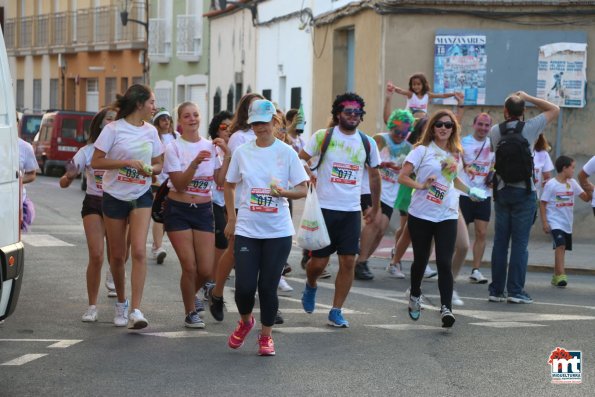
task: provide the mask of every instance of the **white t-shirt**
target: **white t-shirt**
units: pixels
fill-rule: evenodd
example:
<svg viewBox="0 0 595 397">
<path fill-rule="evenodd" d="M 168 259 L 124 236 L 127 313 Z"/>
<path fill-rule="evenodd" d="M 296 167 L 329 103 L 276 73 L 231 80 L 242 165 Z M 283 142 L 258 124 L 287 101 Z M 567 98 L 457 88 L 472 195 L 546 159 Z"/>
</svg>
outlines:
<svg viewBox="0 0 595 397">
<path fill-rule="evenodd" d="M 423 112 L 427 113 L 428 110 L 429 96 L 426 92 L 421 99 L 413 92 L 412 97 L 407 99 L 407 103 L 406 108 L 410 110 L 413 113 L 419 112 Z"/>
<path fill-rule="evenodd" d="M 434 222 L 438 222 L 458 218 L 459 198 L 458 190 L 454 188 L 454 180 L 462 168 L 461 156 L 452 154 L 444 151 L 433 142 L 428 147 L 420 145 L 410 152 L 405 161 L 412 164 L 418 182 L 423 183 L 432 175 L 436 176 L 436 180 L 429 189 L 415 190 L 411 200 L 408 212 L 415 217 Z"/>
<path fill-rule="evenodd" d="M 167 149 L 168 144 L 180 138 L 180 134 L 178 132 L 174 131 L 173 133 L 169 133 L 159 134 L 159 136 L 163 144 L 165 150 L 166 147 Z M 155 184 L 157 185 L 161 185 L 168 177 L 168 176 L 167 172 L 162 171 L 159 175 L 156 176 L 156 180 Z"/>
<path fill-rule="evenodd" d="M 105 170 L 96 170 L 91 167 L 91 162 L 95 148 L 91 143 L 78 150 L 73 159 L 73 162 L 76 166 L 78 171 L 84 173 L 87 183 L 86 193 L 89 195 L 102 197 L 103 195 L 102 182 Z"/>
<path fill-rule="evenodd" d="M 329 146 L 317 171 L 317 193 L 321 208 L 348 212 L 353 211 L 361 211 L 360 198 L 362 187 L 363 173 L 366 172 L 365 167 L 366 152 L 359 133 L 346 135 L 336 126 L 333 131 Z M 309 140 L 304 150 L 309 156 L 319 156 L 326 130 L 319 130 Z M 370 144 L 370 166 L 374 168 L 380 164 L 380 155 L 375 141 L 370 137 L 366 136 Z"/>
<path fill-rule="evenodd" d="M 583 190 L 575 179 L 571 179 L 564 183 L 560 183 L 555 177 L 548 181 L 544 187 L 543 192 L 541 197 L 541 201 L 547 202 L 546 207 L 546 218 L 551 229 L 559 229 L 570 234 L 572 233 L 573 217 L 574 201 L 574 197 L 583 193 Z"/>
<path fill-rule="evenodd" d="M 534 182 L 536 189 L 537 197 L 540 198 L 544 183 L 543 176 L 543 172 L 550 172 L 554 170 L 554 166 L 549 155 L 548 151 L 536 151 L 534 154 Z"/>
<path fill-rule="evenodd" d="M 588 176 L 592 176 L 595 175 L 595 156 L 594 156 L 583 166 L 583 170 Z M 595 193 L 593 196 L 592 203 L 592 207 L 595 207 Z"/>
<path fill-rule="evenodd" d="M 224 195 L 224 185 L 220 186 L 216 184 L 214 184 L 212 190 L 212 199 L 213 203 L 221 207 L 225 206 Z M 216 152 L 220 163 L 222 164 L 224 159 L 224 154 L 219 147 L 216 147 Z"/>
<path fill-rule="evenodd" d="M 272 145 L 265 148 L 257 146 L 255 141 L 250 142 L 237 149 L 233 156 L 225 179 L 231 183 L 236 183 L 236 197 L 239 197 L 239 203 L 235 234 L 249 238 L 262 239 L 277 238 L 290 236 L 295 233 L 289 210 L 289 205 L 287 199 L 282 197 L 274 197 L 270 195 L 270 186 L 273 182 L 285 190 L 290 185 L 295 186 L 309 179 L 294 149 L 280 141 L 276 139 Z"/>
<path fill-rule="evenodd" d="M 215 149 L 217 147 L 210 141 L 202 138 L 197 142 L 188 142 L 181 137 L 168 144 L 165 152 L 164 167 L 164 171 L 168 173 L 175 172 L 185 172 L 191 162 L 195 159 L 199 152 L 204 150 L 211 152 L 210 160 L 201 162 L 195 172 L 193 178 L 189 183 L 184 192 L 193 195 L 205 197 L 211 197 L 211 193 L 214 183 L 214 171 L 222 166 Z M 171 180 L 167 183 L 171 191 L 177 191 Z"/>
<path fill-rule="evenodd" d="M 487 188 L 485 181 L 490 171 L 494 158 L 494 154 L 491 150 L 490 138 L 486 137 L 484 141 L 479 141 L 472 135 L 466 135 L 461 141 L 463 148 L 463 164 L 471 167 L 474 172 L 469 175 L 464 169 L 459 175 L 460 178 L 467 186 L 480 188 L 485 191 L 489 198 L 492 190 Z M 468 196 L 466 193 L 460 192 L 460 195 Z"/>
<path fill-rule="evenodd" d="M 244 131 L 245 130 L 239 130 L 233 133 L 230 137 L 228 142 L 228 146 L 232 154 L 232 156 L 237 148 L 245 143 L 254 141 L 256 139 L 256 135 L 252 129 Z M 236 209 L 239 208 L 240 203 L 237 194 L 234 205 Z M 236 189 L 240 189 L 240 186 L 237 186 Z"/>
<path fill-rule="evenodd" d="M 38 164 L 31 144 L 20 138 L 18 139 L 19 157 L 19 169 L 23 174 L 29 172 L 36 171 L 38 168 Z M 22 200 L 24 201 L 26 197 L 26 190 L 23 185 L 22 192 Z"/>
<path fill-rule="evenodd" d="M 165 151 L 159 138 L 158 133 L 154 126 L 149 123 L 145 122 L 139 127 L 130 124 L 123 119 L 119 119 L 106 125 L 99 136 L 95 143 L 95 148 L 106 153 L 106 158 L 117 160 L 139 160 L 150 166 L 152 159 L 161 155 Z M 103 178 L 103 191 L 118 199 L 127 201 L 135 200 L 150 189 L 151 177 L 142 176 L 136 169 L 129 167 L 125 167 L 106 171 Z"/>
</svg>

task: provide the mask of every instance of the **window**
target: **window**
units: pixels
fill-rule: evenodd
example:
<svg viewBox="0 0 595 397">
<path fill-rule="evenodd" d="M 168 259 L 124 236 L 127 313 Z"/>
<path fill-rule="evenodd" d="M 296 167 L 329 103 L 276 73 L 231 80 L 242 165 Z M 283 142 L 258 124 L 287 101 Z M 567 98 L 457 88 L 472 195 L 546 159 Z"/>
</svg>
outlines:
<svg viewBox="0 0 595 397">
<path fill-rule="evenodd" d="M 105 79 L 105 105 L 108 105 L 115 101 L 117 92 L 117 79 L 114 77 L 109 77 Z"/>
<path fill-rule="evenodd" d="M 298 109 L 300 107 L 301 101 L 301 87 L 293 87 L 295 88 L 291 88 L 290 108 L 294 109 Z"/>
<path fill-rule="evenodd" d="M 270 89 L 266 89 L 262 90 L 262 96 L 266 99 L 270 101 L 272 96 L 272 90 Z"/>
<path fill-rule="evenodd" d="M 156 88 L 154 89 L 156 100 L 156 106 L 159 107 L 170 108 L 172 100 L 172 89 L 163 87 L 164 88 Z"/>
<path fill-rule="evenodd" d="M 184 85 L 178 85 L 177 92 L 177 103 L 179 104 L 186 101 L 186 90 Z"/>
<path fill-rule="evenodd" d="M 77 126 L 77 120 L 75 119 L 70 119 L 64 118 L 62 120 L 61 137 L 64 139 L 74 139 L 76 138 Z"/>
<path fill-rule="evenodd" d="M 231 112 L 234 112 L 234 94 L 233 87 L 230 87 L 227 96 L 227 110 Z"/>
<path fill-rule="evenodd" d="M 49 104 L 49 108 L 52 109 L 57 109 L 59 105 L 58 106 L 59 98 L 59 80 L 57 79 L 50 79 L 50 89 Z"/>
<path fill-rule="evenodd" d="M 132 78 L 132 84 L 143 84 L 144 82 L 144 77 L 140 76 L 137 76 Z"/>
<path fill-rule="evenodd" d="M 36 112 L 41 110 L 41 93 L 42 89 L 41 84 L 41 79 L 34 79 L 33 82 L 33 108 Z"/>
<path fill-rule="evenodd" d="M 348 92 L 352 92 L 355 88 L 354 74 L 355 56 L 355 31 L 352 26 L 351 28 L 336 30 L 334 34 L 333 63 L 333 93 Z"/>
<path fill-rule="evenodd" d="M 216 90 L 216 92 L 213 98 L 213 111 L 215 115 L 219 113 L 221 110 L 221 91 L 218 87 Z"/>
<path fill-rule="evenodd" d="M 235 88 L 235 106 L 237 107 L 238 104 L 242 96 L 243 86 L 244 85 L 240 82 L 241 83 L 236 83 Z"/>
<path fill-rule="evenodd" d="M 17 110 L 23 110 L 24 106 L 24 80 L 22 79 L 18 79 L 16 83 L 16 106 Z"/>
<path fill-rule="evenodd" d="M 86 106 L 85 110 L 91 112 L 97 112 L 99 109 L 99 88 L 98 90 L 99 84 L 98 79 L 86 79 Z"/>
<path fill-rule="evenodd" d="M 120 90 L 123 94 L 128 88 L 128 78 L 126 77 L 122 77 L 121 79 L 120 86 L 121 84 Z"/>
</svg>

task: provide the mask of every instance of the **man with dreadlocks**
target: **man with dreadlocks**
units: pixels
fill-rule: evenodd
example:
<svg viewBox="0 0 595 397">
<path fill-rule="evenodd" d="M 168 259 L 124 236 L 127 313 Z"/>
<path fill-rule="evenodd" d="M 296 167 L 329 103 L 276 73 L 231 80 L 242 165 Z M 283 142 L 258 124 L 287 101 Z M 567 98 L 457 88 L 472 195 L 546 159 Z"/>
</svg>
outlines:
<svg viewBox="0 0 595 397">
<path fill-rule="evenodd" d="M 331 241 L 329 246 L 312 252 L 312 258 L 306 267 L 307 281 L 302 297 L 303 308 L 308 313 L 314 312 L 317 286 L 317 280 L 327 265 L 331 254 L 337 252 L 339 260 L 339 269 L 335 283 L 335 291 L 332 308 L 328 316 L 328 324 L 335 327 L 347 328 L 349 324 L 343 317 L 341 310 L 349 292 L 354 278 L 355 256 L 359 250 L 359 241 L 361 226 L 361 207 L 360 202 L 361 188 L 364 172 L 368 173 L 371 196 L 371 207 L 364 215 L 365 222 L 369 223 L 375 219 L 380 207 L 380 176 L 377 168 L 380 164 L 378 148 L 375 141 L 357 129 L 363 119 L 365 102 L 361 97 L 354 93 L 345 93 L 336 97 L 332 107 L 332 122 L 330 128 L 316 131 L 299 155 L 316 188 L 320 204 Z M 314 156 L 319 156 L 318 164 L 312 169 L 317 169 L 317 177 L 313 175 L 306 162 Z"/>
<path fill-rule="evenodd" d="M 373 137 L 378 146 L 381 161 L 379 169 L 381 178 L 381 209 L 373 220 L 365 225 L 361 233 L 361 244 L 359 256 L 355 268 L 355 279 L 370 280 L 374 277 L 367 265 L 369 256 L 374 252 L 380 243 L 388 227 L 393 211 L 393 206 L 399 190 L 399 185 L 397 181 L 402 164 L 407 154 L 411 151 L 412 145 L 406 141 L 407 136 L 412 128 L 415 119 L 409 110 L 395 109 L 390 115 L 386 127 L 389 132 L 379 133 Z M 366 212 L 372 205 L 370 190 L 364 173 L 364 179 L 362 184 L 361 201 L 362 211 Z M 405 224 L 407 217 L 407 212 L 401 211 L 401 225 Z"/>
</svg>

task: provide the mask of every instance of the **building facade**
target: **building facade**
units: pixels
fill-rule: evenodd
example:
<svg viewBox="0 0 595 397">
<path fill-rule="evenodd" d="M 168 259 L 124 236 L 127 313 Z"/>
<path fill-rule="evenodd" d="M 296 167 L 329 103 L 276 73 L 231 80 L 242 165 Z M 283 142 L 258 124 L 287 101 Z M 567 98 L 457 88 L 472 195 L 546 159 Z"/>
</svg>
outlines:
<svg viewBox="0 0 595 397">
<path fill-rule="evenodd" d="M 17 0 L 6 2 L 4 32 L 14 86 L 17 110 L 38 112 L 50 109 L 61 109 L 87 111 L 95 111 L 113 101 L 117 93 L 124 92 L 130 84 L 144 82 L 143 59 L 147 36 L 144 25 L 129 22 L 126 27 L 122 25 L 120 13 L 126 2 L 113 0 Z M 129 2 L 129 19 L 146 20 L 146 8 L 143 2 Z"/>
</svg>

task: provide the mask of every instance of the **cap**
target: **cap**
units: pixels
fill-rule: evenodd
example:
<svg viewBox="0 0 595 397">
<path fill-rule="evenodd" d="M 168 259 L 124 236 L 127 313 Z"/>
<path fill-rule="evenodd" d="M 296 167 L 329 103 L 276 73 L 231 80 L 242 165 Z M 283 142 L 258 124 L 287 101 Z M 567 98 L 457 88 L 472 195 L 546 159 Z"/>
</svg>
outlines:
<svg viewBox="0 0 595 397">
<path fill-rule="evenodd" d="M 258 99 L 253 102 L 250 106 L 248 114 L 248 124 L 251 124 L 255 122 L 270 122 L 276 112 L 275 106 L 270 101 L 262 99 Z"/>
<path fill-rule="evenodd" d="M 153 125 L 157 120 L 159 117 L 164 116 L 164 115 L 169 117 L 171 120 L 171 116 L 170 114 L 167 110 L 163 109 L 160 109 L 153 117 L 152 121 Z"/>
</svg>

